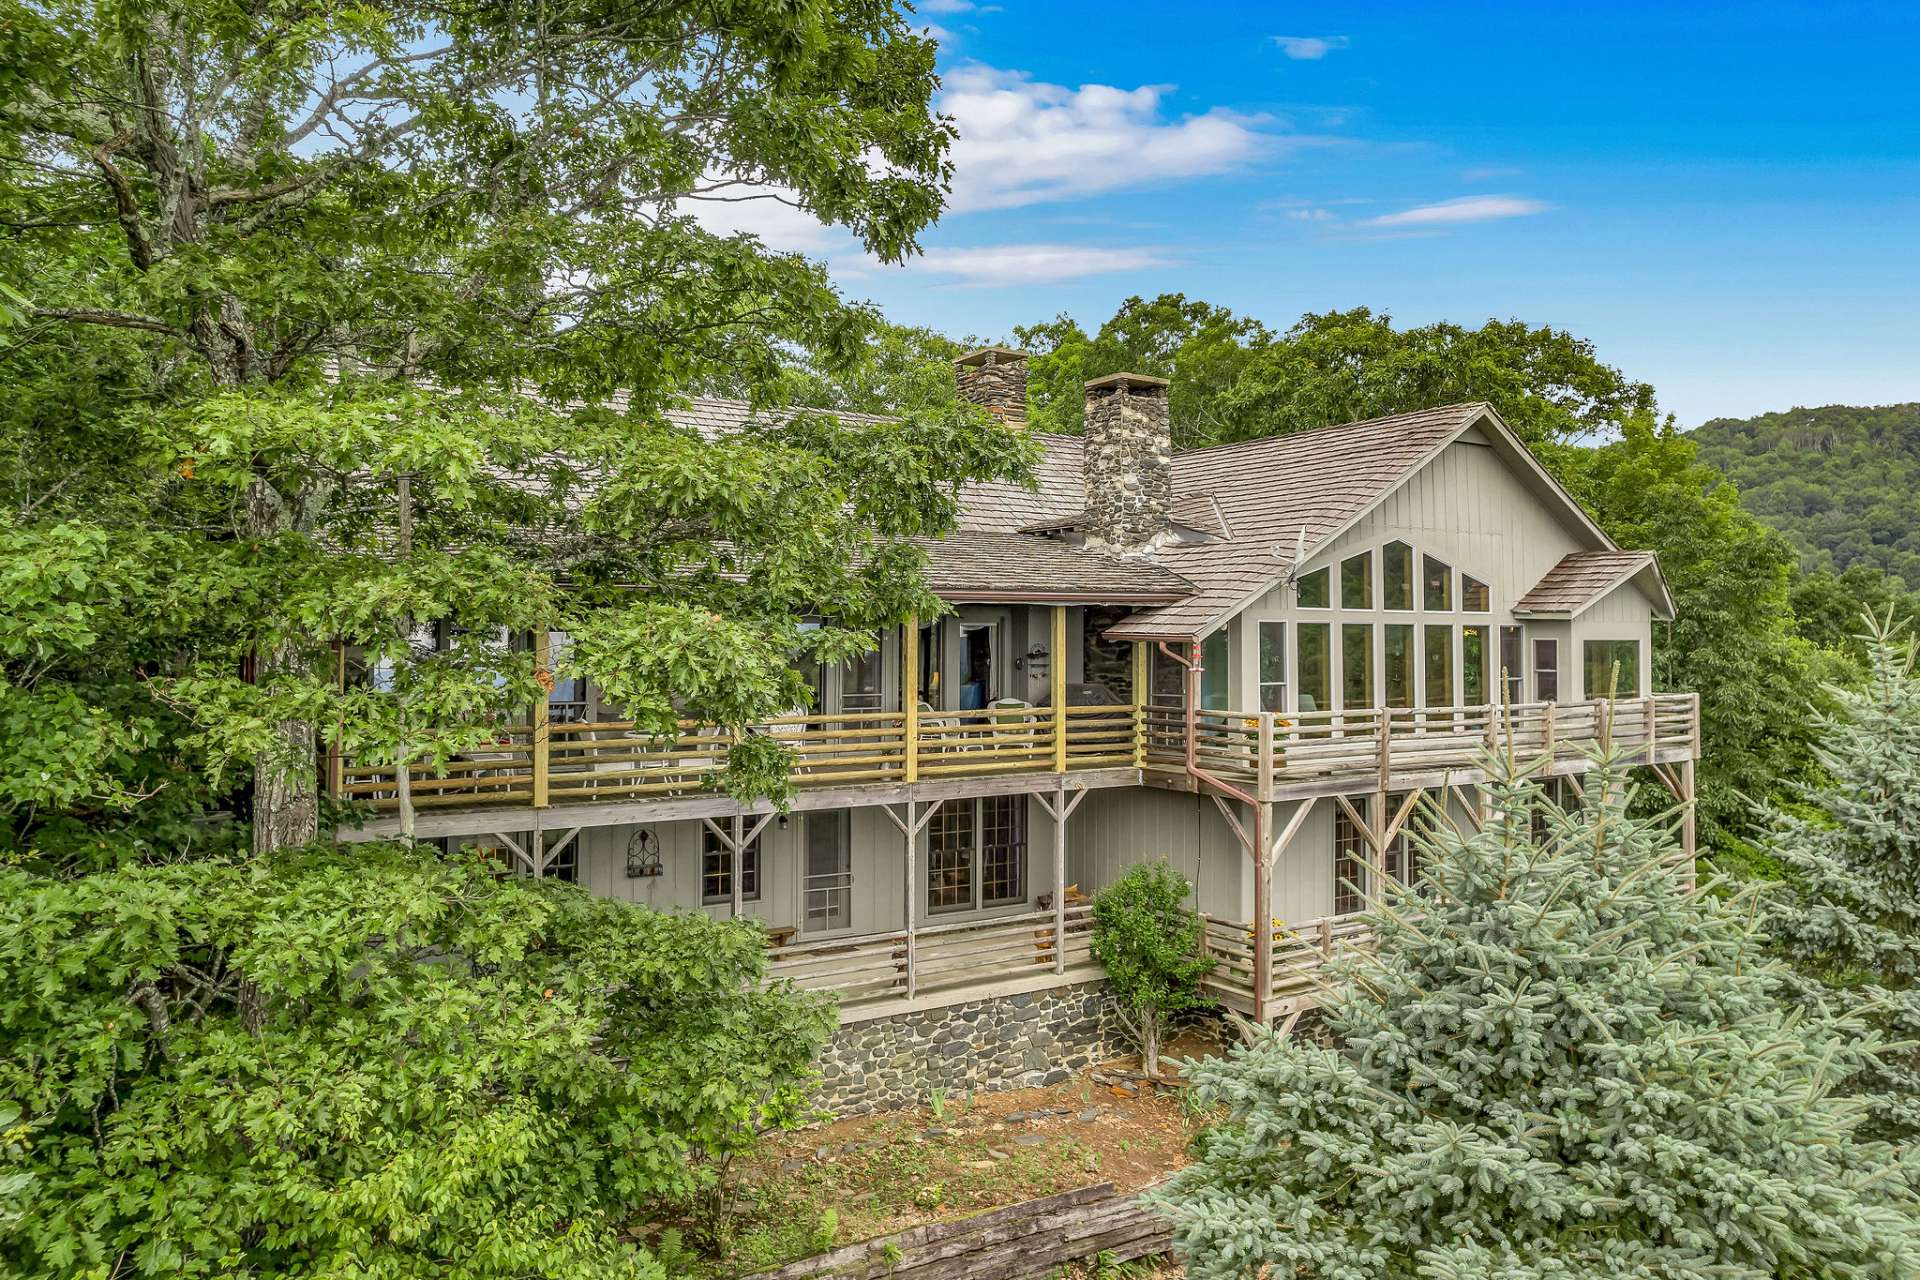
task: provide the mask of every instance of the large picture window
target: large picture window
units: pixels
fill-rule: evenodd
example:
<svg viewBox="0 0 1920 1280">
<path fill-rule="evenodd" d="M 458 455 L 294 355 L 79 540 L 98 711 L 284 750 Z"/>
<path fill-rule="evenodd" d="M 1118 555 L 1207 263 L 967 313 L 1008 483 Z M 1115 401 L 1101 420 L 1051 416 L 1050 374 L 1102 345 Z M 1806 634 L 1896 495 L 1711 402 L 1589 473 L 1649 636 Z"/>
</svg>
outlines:
<svg viewBox="0 0 1920 1280">
<path fill-rule="evenodd" d="M 1413 550 L 1409 544 L 1397 541 L 1387 544 L 1382 551 L 1382 565 L 1383 609 L 1409 611 L 1414 608 Z"/>
<path fill-rule="evenodd" d="M 1492 702 L 1489 679 L 1489 632 L 1486 626 L 1467 626 L 1462 629 L 1462 699 L 1466 706 L 1485 706 Z"/>
<path fill-rule="evenodd" d="M 1452 569 L 1448 564 L 1431 556 L 1423 556 L 1423 607 L 1430 611 L 1450 611 L 1452 607 Z"/>
<path fill-rule="evenodd" d="M 1324 609 L 1330 607 L 1330 570 L 1323 568 L 1301 576 L 1297 582 L 1297 606 L 1304 609 Z"/>
<path fill-rule="evenodd" d="M 1345 624 L 1342 628 L 1342 674 L 1343 706 L 1348 709 L 1361 709 L 1374 706 L 1373 647 L 1373 626 L 1366 624 Z"/>
<path fill-rule="evenodd" d="M 732 902 L 732 856 L 720 836 L 702 823 L 702 903 L 709 905 Z M 760 896 L 760 839 L 757 835 L 741 853 L 741 897 L 743 901 L 758 901 Z"/>
<path fill-rule="evenodd" d="M 1425 628 L 1425 705 L 1429 707 L 1451 707 L 1454 701 L 1453 678 L 1453 628 L 1442 625 L 1430 625 Z"/>
<path fill-rule="evenodd" d="M 1287 710 L 1286 687 L 1285 623 L 1276 621 L 1261 621 L 1258 626 L 1260 709 L 1269 712 L 1282 712 Z"/>
<path fill-rule="evenodd" d="M 1228 627 L 1223 626 L 1204 638 L 1202 646 L 1201 710 L 1226 710 L 1228 705 L 1231 671 Z"/>
<path fill-rule="evenodd" d="M 1583 647 L 1583 662 L 1586 697 L 1590 699 L 1613 697 L 1625 698 L 1639 696 L 1639 642 L 1635 640 L 1587 640 Z"/>
<path fill-rule="evenodd" d="M 1390 624 L 1384 627 L 1384 657 L 1385 705 L 1394 708 L 1408 708 L 1413 706 L 1415 677 L 1414 626 L 1401 624 Z"/>
<path fill-rule="evenodd" d="M 1331 709 L 1331 677 L 1330 626 L 1325 623 L 1302 623 L 1296 629 L 1298 653 L 1299 712 L 1306 713 Z"/>
<path fill-rule="evenodd" d="M 1343 609 L 1354 610 L 1370 610 L 1373 606 L 1373 557 L 1371 552 L 1365 552 L 1346 559 L 1341 563 L 1341 604 Z"/>
</svg>

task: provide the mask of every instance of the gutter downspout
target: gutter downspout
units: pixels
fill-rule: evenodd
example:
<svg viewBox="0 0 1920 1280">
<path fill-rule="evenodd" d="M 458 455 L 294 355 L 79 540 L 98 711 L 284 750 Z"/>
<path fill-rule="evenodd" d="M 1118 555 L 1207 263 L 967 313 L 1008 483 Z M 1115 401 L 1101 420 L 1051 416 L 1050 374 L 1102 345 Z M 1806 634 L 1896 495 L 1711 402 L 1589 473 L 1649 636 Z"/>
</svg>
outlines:
<svg viewBox="0 0 1920 1280">
<path fill-rule="evenodd" d="M 1185 726 L 1185 769 L 1189 776 L 1248 806 L 1253 816 L 1251 836 L 1242 840 L 1254 869 L 1254 971 L 1253 1021 L 1258 1024 L 1266 1022 L 1266 1009 L 1270 1000 L 1272 973 L 1271 875 L 1266 859 L 1268 810 L 1255 796 L 1197 766 L 1197 714 L 1203 670 L 1198 641 L 1189 642 L 1192 657 L 1183 657 L 1162 640 L 1156 642 L 1161 653 L 1186 669 Z"/>
</svg>

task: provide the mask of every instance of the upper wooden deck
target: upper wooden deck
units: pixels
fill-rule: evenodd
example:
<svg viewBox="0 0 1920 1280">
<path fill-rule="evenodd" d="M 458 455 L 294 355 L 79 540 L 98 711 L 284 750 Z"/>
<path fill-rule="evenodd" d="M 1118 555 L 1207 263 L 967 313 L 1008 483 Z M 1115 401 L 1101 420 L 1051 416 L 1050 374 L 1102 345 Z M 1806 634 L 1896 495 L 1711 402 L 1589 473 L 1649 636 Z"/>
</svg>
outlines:
<svg viewBox="0 0 1920 1280">
<path fill-rule="evenodd" d="M 1698 695 L 1662 694 L 1614 701 L 1434 709 L 1375 709 L 1304 714 L 1201 712 L 1194 719 L 1193 773 L 1188 767 L 1186 718 L 1177 707 L 1103 706 L 956 712 L 874 712 L 783 716 L 737 731 L 688 722 L 672 740 L 646 736 L 624 721 L 503 726 L 491 747 L 450 763 L 443 772 L 414 767 L 408 786 L 425 834 L 502 828 L 515 811 L 556 811 L 548 822 L 588 825 L 738 811 L 744 803 L 724 793 L 727 752 L 741 734 L 768 734 L 793 750 L 791 781 L 801 808 L 809 799 L 843 805 L 1003 791 L 1143 784 L 1206 791 L 1212 778 L 1264 801 L 1476 782 L 1488 750 L 1549 761 L 1548 772 L 1579 772 L 1604 734 L 1632 759 L 1664 764 L 1699 756 Z M 335 758 L 330 763 L 330 789 L 337 798 L 376 811 L 360 832 L 371 837 L 392 830 L 399 788 L 392 766 L 366 766 Z"/>
</svg>

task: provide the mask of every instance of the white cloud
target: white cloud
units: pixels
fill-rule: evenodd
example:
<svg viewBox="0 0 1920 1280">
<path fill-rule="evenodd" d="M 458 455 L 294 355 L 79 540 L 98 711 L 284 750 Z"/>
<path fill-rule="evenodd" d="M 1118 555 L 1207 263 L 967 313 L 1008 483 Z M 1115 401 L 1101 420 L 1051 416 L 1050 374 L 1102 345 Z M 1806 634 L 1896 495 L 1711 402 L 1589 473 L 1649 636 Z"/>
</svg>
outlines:
<svg viewBox="0 0 1920 1280">
<path fill-rule="evenodd" d="M 953 118 L 959 135 L 953 147 L 954 175 L 949 211 L 962 212 L 1025 206 L 1227 172 L 1246 165 L 1274 145 L 1273 137 L 1257 129 L 1268 120 L 1216 108 L 1200 115 L 1168 120 L 1161 109 L 1171 86 L 1152 85 L 1129 89 L 1090 83 L 1076 88 L 1037 82 L 1023 74 L 972 63 L 949 72 L 938 108 Z"/>
<path fill-rule="evenodd" d="M 1483 195 L 1458 198 L 1412 208 L 1368 219 L 1362 225 L 1386 228 L 1428 227 L 1463 224 L 1533 215 L 1544 212 L 1551 207 L 1543 201 L 1510 195 Z"/>
<path fill-rule="evenodd" d="M 975 247 L 931 248 L 910 264 L 909 269 L 952 278 L 960 284 L 1003 286 L 1050 283 L 1096 275 L 1118 273 L 1168 265 L 1170 260 L 1160 251 L 1150 247 L 1109 248 L 1063 244 L 1014 244 Z"/>
<path fill-rule="evenodd" d="M 1329 52 L 1348 47 L 1349 37 L 1342 35 L 1316 36 L 1295 36 L 1277 35 L 1272 38 L 1290 60 L 1320 60 Z"/>
<path fill-rule="evenodd" d="M 974 11 L 977 6 L 970 0 L 915 0 L 913 7 L 918 13 L 937 14 L 956 14 Z"/>
</svg>

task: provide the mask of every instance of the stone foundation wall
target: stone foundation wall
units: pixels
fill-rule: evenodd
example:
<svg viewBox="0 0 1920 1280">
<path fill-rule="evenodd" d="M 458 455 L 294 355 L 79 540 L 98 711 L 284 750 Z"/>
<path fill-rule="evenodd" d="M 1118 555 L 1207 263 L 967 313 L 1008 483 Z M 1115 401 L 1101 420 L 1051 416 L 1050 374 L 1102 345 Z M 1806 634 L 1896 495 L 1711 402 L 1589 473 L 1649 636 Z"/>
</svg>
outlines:
<svg viewBox="0 0 1920 1280">
<path fill-rule="evenodd" d="M 821 1054 L 821 1105 L 839 1115 L 853 1115 L 925 1103 L 932 1089 L 951 1095 L 1058 1083 L 1094 1064 L 1128 1053 L 1128 1044 L 1114 1017 L 1105 982 L 1096 982 L 978 1001 L 848 1025 L 837 1031 Z"/>
</svg>

